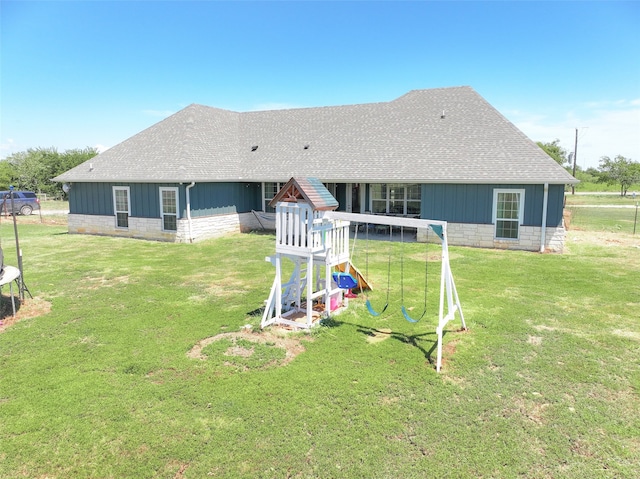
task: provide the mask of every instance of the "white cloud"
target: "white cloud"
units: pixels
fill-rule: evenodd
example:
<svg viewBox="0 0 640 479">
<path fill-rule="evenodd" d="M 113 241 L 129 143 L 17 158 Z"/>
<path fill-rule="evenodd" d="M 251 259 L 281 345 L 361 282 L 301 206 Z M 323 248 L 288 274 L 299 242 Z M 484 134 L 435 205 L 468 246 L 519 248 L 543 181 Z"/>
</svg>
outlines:
<svg viewBox="0 0 640 479">
<path fill-rule="evenodd" d="M 591 102 L 556 117 L 519 111 L 507 113 L 513 123 L 534 141 L 549 142 L 559 138 L 560 145 L 569 152 L 573 152 L 575 143 L 575 130 L 578 129 L 577 163 L 581 168 L 597 167 L 601 156 L 615 157 L 620 154 L 635 161 L 640 161 L 640 99 L 603 102 Z"/>
<path fill-rule="evenodd" d="M 100 144 L 96 144 L 95 147 L 99 154 L 105 151 L 110 148 L 110 147 Z"/>
</svg>

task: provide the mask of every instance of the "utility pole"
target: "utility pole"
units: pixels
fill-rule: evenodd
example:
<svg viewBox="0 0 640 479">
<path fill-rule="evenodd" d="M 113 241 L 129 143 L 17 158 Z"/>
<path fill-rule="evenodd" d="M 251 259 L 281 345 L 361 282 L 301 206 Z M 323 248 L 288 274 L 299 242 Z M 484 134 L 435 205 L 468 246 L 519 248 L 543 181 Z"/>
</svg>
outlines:
<svg viewBox="0 0 640 479">
<path fill-rule="evenodd" d="M 573 163 L 573 175 L 575 179 L 576 171 L 577 154 L 578 136 L 578 128 L 575 128 L 575 142 L 574 146 Z M 576 194 L 575 193 L 575 184 L 572 184 L 572 195 Z"/>
</svg>

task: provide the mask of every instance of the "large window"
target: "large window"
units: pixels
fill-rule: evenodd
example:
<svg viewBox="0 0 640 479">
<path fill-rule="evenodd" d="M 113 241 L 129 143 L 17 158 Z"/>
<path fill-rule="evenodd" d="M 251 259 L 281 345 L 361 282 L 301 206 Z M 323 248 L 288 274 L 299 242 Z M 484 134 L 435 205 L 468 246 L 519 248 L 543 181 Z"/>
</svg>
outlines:
<svg viewBox="0 0 640 479">
<path fill-rule="evenodd" d="M 518 189 L 494 189 L 493 212 L 493 222 L 495 225 L 495 237 L 498 239 L 519 239 L 519 227 L 522 223 L 523 219 L 524 190 Z"/>
<path fill-rule="evenodd" d="M 160 190 L 160 203 L 161 207 L 162 229 L 165 231 L 177 231 L 178 206 L 178 188 L 172 187 L 173 188 L 162 187 Z"/>
<path fill-rule="evenodd" d="M 128 228 L 128 219 L 130 215 L 130 194 L 129 187 L 119 186 L 114 186 L 113 189 L 114 211 L 116 220 L 116 228 Z"/>
<path fill-rule="evenodd" d="M 421 203 L 421 186 L 418 184 L 372 184 L 370 188 L 371 200 L 371 211 L 375 214 L 379 214 L 405 216 L 419 216 Z"/>
<path fill-rule="evenodd" d="M 275 208 L 270 207 L 269 204 L 270 202 L 284 185 L 286 183 L 278 182 L 264 182 L 263 185 L 263 211 L 268 212 L 275 212 Z"/>
<path fill-rule="evenodd" d="M 421 184 L 411 184 L 406 186 L 406 199 L 405 204 L 406 212 L 405 214 L 409 216 L 419 216 L 421 208 Z"/>
</svg>

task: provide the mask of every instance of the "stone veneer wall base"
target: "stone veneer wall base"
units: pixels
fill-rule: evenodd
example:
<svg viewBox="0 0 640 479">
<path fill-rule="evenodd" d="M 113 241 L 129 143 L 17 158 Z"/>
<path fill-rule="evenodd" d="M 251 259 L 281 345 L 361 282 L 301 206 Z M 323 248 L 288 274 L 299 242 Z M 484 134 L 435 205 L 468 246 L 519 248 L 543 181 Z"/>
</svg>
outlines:
<svg viewBox="0 0 640 479">
<path fill-rule="evenodd" d="M 229 233 L 246 232 L 254 230 L 262 230 L 262 225 L 250 211 L 249 213 L 231 214 L 192 218 L 190 232 L 187 218 L 178 219 L 177 232 L 161 231 L 161 218 L 129 218 L 129 228 L 116 228 L 114 216 L 68 214 L 68 233 L 118 236 L 172 242 L 195 242 L 222 236 Z M 541 227 L 521 226 L 519 240 L 499 240 L 494 238 L 494 225 L 477 224 L 448 223 L 448 234 L 449 246 L 470 246 L 474 247 L 539 251 Z M 561 226 L 546 228 L 545 251 L 562 253 L 566 234 L 565 228 Z M 418 230 L 417 240 L 425 242 L 426 238 L 425 230 Z M 435 233 L 429 232 L 430 241 L 438 242 Z"/>
<path fill-rule="evenodd" d="M 525 226 L 520 226 L 520 236 L 518 240 L 501 240 L 494 237 L 494 225 L 478 224 L 448 223 L 447 228 L 449 245 L 456 246 L 466 246 L 497 249 L 505 249 L 535 251 L 540 251 L 541 235 L 541 227 Z M 566 229 L 561 227 L 546 227 L 545 251 L 550 252 L 563 253 Z M 419 230 L 416 240 L 424 242 L 426 238 L 425 230 Z M 435 242 L 439 241 L 434 233 L 429 231 L 429 241 Z"/>
<path fill-rule="evenodd" d="M 191 218 L 191 231 L 189 231 L 189 221 L 185 218 L 178 219 L 177 231 L 161 231 L 162 223 L 160 218 L 147 218 L 129 217 L 129 228 L 116 228 L 114 216 L 68 214 L 68 232 L 74 234 L 84 234 L 117 236 L 171 242 L 195 242 L 222 236 L 229 233 L 240 232 L 245 232 L 262 229 L 255 216 L 251 212 L 239 214 L 230 214 Z"/>
</svg>

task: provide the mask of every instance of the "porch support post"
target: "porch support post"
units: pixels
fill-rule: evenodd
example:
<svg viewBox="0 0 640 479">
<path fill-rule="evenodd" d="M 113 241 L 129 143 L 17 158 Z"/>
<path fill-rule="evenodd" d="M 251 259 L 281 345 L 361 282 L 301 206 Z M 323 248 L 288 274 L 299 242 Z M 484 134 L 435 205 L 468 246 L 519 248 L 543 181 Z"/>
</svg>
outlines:
<svg viewBox="0 0 640 479">
<path fill-rule="evenodd" d="M 549 184 L 545 182 L 544 186 L 543 203 L 542 219 L 541 232 L 541 238 L 540 251 L 542 254 L 545 250 L 546 236 L 546 230 L 548 210 L 548 200 Z"/>
</svg>

